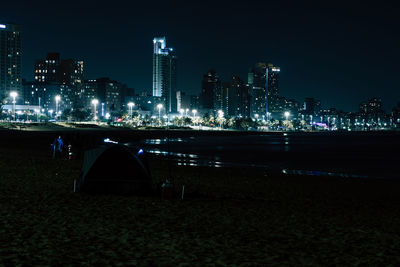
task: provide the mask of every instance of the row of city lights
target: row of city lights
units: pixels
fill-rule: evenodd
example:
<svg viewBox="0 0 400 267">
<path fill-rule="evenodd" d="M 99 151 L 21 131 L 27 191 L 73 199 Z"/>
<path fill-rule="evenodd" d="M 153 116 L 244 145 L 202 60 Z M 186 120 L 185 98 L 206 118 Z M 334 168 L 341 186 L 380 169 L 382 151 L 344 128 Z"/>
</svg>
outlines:
<svg viewBox="0 0 400 267">
<path fill-rule="evenodd" d="M 14 98 L 13 99 L 13 115 L 15 121 L 15 111 L 16 99 L 18 95 L 18 93 L 14 91 L 13 91 L 11 92 L 10 93 L 10 97 Z M 59 103 L 61 100 L 61 96 L 57 95 L 56 97 L 55 95 L 56 107 L 56 117 L 60 113 L 58 109 L 59 109 Z M 94 107 L 94 118 L 96 121 L 97 117 L 97 111 L 96 107 L 99 102 L 97 99 L 93 99 L 92 102 L 91 102 Z M 134 105 L 134 103 L 128 103 L 128 105 L 131 109 Z"/>
<path fill-rule="evenodd" d="M 13 102 L 12 100 L 13 106 L 13 117 L 15 121 L 16 115 L 15 117 L 16 111 L 16 98 L 18 97 L 18 93 L 14 91 L 9 93 L 11 98 L 12 96 Z M 94 99 L 90 102 L 93 106 L 94 110 L 93 115 L 94 113 L 94 120 L 97 120 L 97 106 L 99 102 L 98 99 Z M 59 103 L 61 100 L 61 98 L 58 94 L 56 97 L 55 95 L 56 107 L 56 119 L 60 114 L 59 107 Z M 130 102 L 127 104 L 129 108 L 129 116 L 131 120 L 132 118 L 133 108 L 136 104 L 132 102 Z M 222 110 L 218 110 L 218 117 L 220 120 L 220 128 L 222 125 L 222 118 L 224 118 L 224 113 Z M 182 117 L 183 117 L 184 112 L 186 117 L 187 116 L 189 111 L 191 110 L 188 109 L 180 109 L 180 113 Z M 161 119 L 161 110 L 163 109 L 163 105 L 158 103 L 157 107 L 159 114 L 159 119 Z M 283 114 L 288 122 L 290 116 L 291 116 L 290 112 L 287 111 Z M 192 111 L 194 118 L 196 118 L 197 111 L 198 110 L 194 109 Z M 258 119 L 259 115 L 255 113 L 255 118 Z M 310 117 L 311 121 L 313 120 L 313 116 L 311 114 Z M 39 110 L 35 110 L 35 112 L 39 113 L 41 111 Z M 336 118 L 332 118 L 334 122 L 332 123 L 335 123 Z M 105 118 L 110 117 L 108 113 Z M 361 123 L 357 123 L 357 118 L 355 125 L 359 124 Z M 330 117 L 328 117 L 328 122 L 329 124 Z M 322 121 L 322 116 L 321 119 Z"/>
<path fill-rule="evenodd" d="M 14 120 L 15 118 L 15 111 L 16 97 L 18 96 L 17 92 L 11 92 L 10 95 L 13 99 L 13 108 Z M 97 110 L 96 108 L 99 102 L 97 99 L 93 99 L 91 102 L 94 108 L 94 119 L 97 120 Z M 61 99 L 61 98 L 59 95 L 55 96 L 56 106 L 56 117 L 59 113 L 59 103 Z M 129 116 L 132 120 L 132 110 L 135 105 L 135 103 L 131 102 L 128 103 L 129 111 Z M 157 105 L 157 106 L 159 114 L 159 120 L 161 117 L 161 110 L 163 107 L 162 103 Z M 222 110 L 218 110 L 218 115 L 219 119 L 224 117 L 224 113 Z M 183 110 L 185 109 L 180 109 L 180 113 L 182 117 L 184 112 L 187 112 L 185 113 L 186 117 L 189 110 L 189 109 Z M 290 115 L 290 113 L 289 112 L 285 112 L 284 114 L 286 118 L 287 121 Z M 197 111 L 198 110 L 194 109 L 192 111 L 194 117 L 196 117 Z M 256 114 L 256 119 L 258 116 L 258 114 Z"/>
</svg>

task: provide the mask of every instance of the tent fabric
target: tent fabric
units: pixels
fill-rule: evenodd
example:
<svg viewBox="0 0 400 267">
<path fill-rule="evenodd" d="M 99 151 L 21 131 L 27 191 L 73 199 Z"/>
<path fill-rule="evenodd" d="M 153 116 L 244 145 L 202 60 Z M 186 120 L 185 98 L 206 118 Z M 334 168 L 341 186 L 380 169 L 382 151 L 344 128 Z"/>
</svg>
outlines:
<svg viewBox="0 0 400 267">
<path fill-rule="evenodd" d="M 141 160 L 133 153 L 125 147 L 120 145 L 109 145 L 86 151 L 84 157 L 84 161 L 80 178 L 77 184 L 77 191 L 92 193 L 130 194 L 145 194 L 151 192 L 151 180 L 149 172 Z"/>
</svg>

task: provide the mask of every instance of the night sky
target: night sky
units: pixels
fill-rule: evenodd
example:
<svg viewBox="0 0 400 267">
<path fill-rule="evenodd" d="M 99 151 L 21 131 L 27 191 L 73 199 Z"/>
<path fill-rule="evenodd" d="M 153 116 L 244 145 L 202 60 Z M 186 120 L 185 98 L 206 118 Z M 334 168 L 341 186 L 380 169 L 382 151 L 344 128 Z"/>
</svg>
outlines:
<svg viewBox="0 0 400 267">
<path fill-rule="evenodd" d="M 175 48 L 178 58 L 178 85 L 180 90 L 195 94 L 200 93 L 202 76 L 209 68 L 215 68 L 223 80 L 228 80 L 232 74 L 238 74 L 246 83 L 248 69 L 256 62 L 270 62 L 281 67 L 280 91 L 281 95 L 301 101 L 306 97 L 315 97 L 321 100 L 324 108 L 335 107 L 349 111 L 355 111 L 361 101 L 374 96 L 381 97 L 388 112 L 400 99 L 399 72 L 400 53 L 399 22 L 400 7 L 376 3 L 370 6 L 363 3 L 341 4 L 335 1 L 330 4 L 297 1 L 201 1 L 182 3 L 171 1 L 145 1 L 149 4 L 115 0 L 104 3 L 89 1 L 8 1 L 0 6 L 0 23 L 14 22 L 23 25 L 23 78 L 33 81 L 33 65 L 36 58 L 44 58 L 47 52 L 60 52 L 63 58 L 85 59 L 85 75 L 88 79 L 106 76 L 127 84 L 138 92 L 144 90 L 151 92 L 152 80 L 152 39 L 156 36 L 166 36 L 168 46 Z"/>
</svg>

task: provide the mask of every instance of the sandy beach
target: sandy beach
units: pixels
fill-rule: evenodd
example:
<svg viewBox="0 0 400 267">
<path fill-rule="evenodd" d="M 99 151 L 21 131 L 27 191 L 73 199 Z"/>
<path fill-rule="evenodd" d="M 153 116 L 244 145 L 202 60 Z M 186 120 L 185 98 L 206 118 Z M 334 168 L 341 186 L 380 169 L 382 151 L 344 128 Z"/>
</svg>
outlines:
<svg viewBox="0 0 400 267">
<path fill-rule="evenodd" d="M 284 176 L 263 171 L 250 171 L 237 168 L 218 168 L 173 166 L 173 180 L 176 191 L 176 198 L 170 201 L 162 200 L 157 192 L 148 197 L 106 195 L 94 196 L 73 192 L 73 180 L 79 176 L 83 157 L 72 160 L 51 158 L 50 145 L 56 132 L 36 132 L 1 130 L 0 135 L 0 237 L 0 265 L 110 265 L 115 266 L 138 265 L 246 265 L 296 266 L 301 265 L 370 265 L 398 265 L 400 248 L 400 184 L 395 181 L 348 179 L 328 177 Z M 81 149 L 93 146 L 105 135 L 118 135 L 121 139 L 163 134 L 159 132 L 138 132 L 124 131 L 91 133 L 87 131 L 64 132 L 60 130 L 66 141 L 82 142 Z M 150 158 L 149 162 L 154 186 L 168 177 L 167 162 Z M 186 192 L 184 200 L 178 198 L 183 184 Z"/>
</svg>

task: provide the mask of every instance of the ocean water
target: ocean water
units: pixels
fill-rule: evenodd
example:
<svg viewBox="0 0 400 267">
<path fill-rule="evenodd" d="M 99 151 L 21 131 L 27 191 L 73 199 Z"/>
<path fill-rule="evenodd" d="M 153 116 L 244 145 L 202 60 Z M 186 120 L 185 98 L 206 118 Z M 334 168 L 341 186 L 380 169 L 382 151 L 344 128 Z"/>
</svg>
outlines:
<svg viewBox="0 0 400 267">
<path fill-rule="evenodd" d="M 375 178 L 400 178 L 400 133 L 285 133 L 274 133 L 274 134 L 231 136 L 195 136 L 183 138 L 144 139 L 138 142 L 127 144 L 131 146 L 140 146 L 151 156 L 167 158 L 169 150 L 171 161 L 177 165 L 225 167 L 223 166 L 246 168 L 260 168 L 290 174 L 323 175 L 350 177 Z"/>
</svg>

